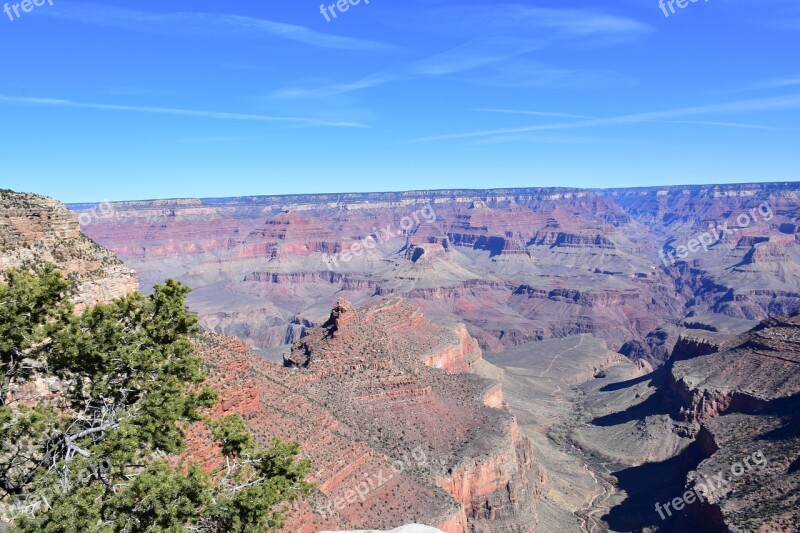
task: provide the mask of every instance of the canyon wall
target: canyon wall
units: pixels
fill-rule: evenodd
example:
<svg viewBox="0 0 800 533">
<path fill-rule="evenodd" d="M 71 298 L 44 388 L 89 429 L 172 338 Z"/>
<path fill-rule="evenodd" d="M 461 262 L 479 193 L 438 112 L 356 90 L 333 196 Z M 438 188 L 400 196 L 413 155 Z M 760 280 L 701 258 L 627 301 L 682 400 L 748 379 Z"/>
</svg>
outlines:
<svg viewBox="0 0 800 533">
<path fill-rule="evenodd" d="M 462 322 L 485 350 L 500 351 L 527 342 L 587 333 L 603 337 L 612 348 L 659 366 L 668 358 L 684 321 L 738 335 L 769 316 L 793 312 L 800 304 L 800 184 L 778 183 L 597 190 L 543 189 L 454 190 L 149 201 L 112 203 L 110 215 L 94 219 L 83 230 L 139 271 L 146 286 L 172 276 L 196 288 L 189 302 L 207 329 L 243 337 L 252 348 L 271 349 L 293 342 L 303 331 L 296 324 L 320 324 L 339 295 L 361 305 L 380 297 L 399 295 L 417 304 L 436 321 Z M 706 247 L 692 244 L 708 231 L 728 225 L 727 231 L 713 230 L 719 239 Z M 83 214 L 99 208 L 95 204 L 77 204 L 70 207 Z M 679 257 L 673 252 L 681 247 L 693 250 Z"/>
<path fill-rule="evenodd" d="M 111 252 L 94 243 L 81 232 L 78 215 L 55 200 L 39 195 L 0 190 L 0 272 L 9 268 L 38 267 L 46 263 L 55 264 L 76 286 L 76 292 L 73 298 L 78 310 L 99 302 L 107 302 L 114 298 L 136 291 L 138 287 L 138 278 L 136 272 L 122 262 Z"/>
<path fill-rule="evenodd" d="M 590 403 L 596 407 L 608 404 L 610 395 L 624 401 L 616 408 L 601 408 L 608 413 L 594 419 L 588 431 L 593 441 L 583 441 L 594 453 L 602 452 L 596 468 L 601 471 L 619 438 L 629 439 L 641 428 L 649 428 L 647 437 L 630 439 L 629 456 L 621 455 L 629 466 L 610 472 L 628 496 L 602 517 L 613 530 L 640 530 L 649 528 L 679 532 L 705 532 L 796 531 L 800 522 L 797 494 L 800 490 L 800 470 L 797 458 L 800 453 L 800 371 L 800 314 L 766 320 L 748 332 L 738 336 L 722 335 L 703 329 L 684 330 L 668 365 L 642 378 L 609 384 L 598 383 Z M 662 451 L 669 448 L 673 451 L 656 458 L 646 457 L 656 449 Z M 667 514 L 664 510 L 668 504 L 673 506 Z"/>
<path fill-rule="evenodd" d="M 340 299 L 323 325 L 310 329 L 305 337 L 295 342 L 280 366 L 250 353 L 242 342 L 221 336 L 205 335 L 197 340 L 197 349 L 211 369 L 211 380 L 222 393 L 221 408 L 242 414 L 257 438 L 266 441 L 274 435 L 302 443 L 302 453 L 314 461 L 312 479 L 318 489 L 312 498 L 295 506 L 287 532 L 329 528 L 389 527 L 397 523 L 414 522 L 430 524 L 448 533 L 484 532 L 534 532 L 538 471 L 528 440 L 519 433 L 515 417 L 504 408 L 500 384 L 465 372 L 482 360 L 480 349 L 462 325 L 440 326 L 428 321 L 418 307 L 397 298 L 389 298 L 359 309 Z"/>
</svg>

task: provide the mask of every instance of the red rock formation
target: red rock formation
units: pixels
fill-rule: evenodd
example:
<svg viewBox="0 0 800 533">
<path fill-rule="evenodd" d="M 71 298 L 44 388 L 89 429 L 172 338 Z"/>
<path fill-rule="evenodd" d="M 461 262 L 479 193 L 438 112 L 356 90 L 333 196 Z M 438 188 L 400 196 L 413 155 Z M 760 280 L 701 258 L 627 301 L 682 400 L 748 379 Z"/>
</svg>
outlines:
<svg viewBox="0 0 800 533">
<path fill-rule="evenodd" d="M 424 363 L 428 366 L 445 370 L 452 373 L 463 373 L 468 371 L 481 359 L 481 351 L 477 341 L 470 336 L 465 325 L 460 325 L 455 329 L 455 333 L 458 338 L 458 344 L 449 346 L 424 359 Z"/>
<path fill-rule="evenodd" d="M 467 461 L 451 469 L 448 474 L 437 478 L 436 482 L 462 504 L 468 517 L 472 518 L 485 527 L 482 521 L 494 522 L 504 515 L 510 517 L 516 514 L 513 507 L 519 504 L 518 499 L 529 497 L 529 487 L 527 482 L 521 483 L 515 476 L 521 461 L 527 469 L 532 468 L 532 451 L 529 443 L 520 441 L 516 421 L 512 419 L 510 431 L 511 438 L 506 447 L 500 449 L 486 457 L 476 460 Z M 497 498 L 498 492 L 508 490 L 511 494 L 506 498 Z"/>
<path fill-rule="evenodd" d="M 505 404 L 503 392 L 502 387 L 499 383 L 487 389 L 483 397 L 483 401 L 486 406 L 496 408 L 498 409 L 505 408 Z"/>
<path fill-rule="evenodd" d="M 312 501 L 296 506 L 287 531 L 310 531 L 312 527 L 339 528 L 389 527 L 398 523 L 420 522 L 432 524 L 449 533 L 473 531 L 520 531 L 520 517 L 531 517 L 537 475 L 527 441 L 517 434 L 515 418 L 501 408 L 502 391 L 497 383 L 454 373 L 480 360 L 480 350 L 461 325 L 450 329 L 429 323 L 417 308 L 399 299 L 389 299 L 356 311 L 346 300 L 338 302 L 325 326 L 316 328 L 295 344 L 284 368 L 242 350 L 242 345 L 217 336 L 198 339 L 197 349 L 209 366 L 211 381 L 224 397 L 214 416 L 235 412 L 242 414 L 255 436 L 265 444 L 274 434 L 285 440 L 302 442 L 302 452 L 315 462 L 311 480 L 319 488 Z M 211 454 L 193 434 L 193 447 L 201 450 L 201 460 Z M 425 365 L 428 361 L 446 362 L 450 373 Z"/>
</svg>

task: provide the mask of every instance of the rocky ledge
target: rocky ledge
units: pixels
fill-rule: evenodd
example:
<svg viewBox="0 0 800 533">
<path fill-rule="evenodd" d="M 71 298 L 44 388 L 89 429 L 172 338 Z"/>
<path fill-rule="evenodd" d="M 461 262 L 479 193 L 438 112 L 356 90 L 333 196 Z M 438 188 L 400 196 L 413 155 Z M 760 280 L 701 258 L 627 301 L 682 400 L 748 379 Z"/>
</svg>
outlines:
<svg viewBox="0 0 800 533">
<path fill-rule="evenodd" d="M 127 267 L 111 252 L 92 241 L 81 232 L 78 215 L 70 211 L 62 204 L 48 197 L 5 190 L 0 190 L 0 271 L 15 267 L 38 267 L 45 263 L 54 263 L 70 279 L 74 281 L 77 289 L 73 299 L 79 310 L 94 303 L 103 302 L 138 290 L 138 280 L 136 272 Z"/>
</svg>

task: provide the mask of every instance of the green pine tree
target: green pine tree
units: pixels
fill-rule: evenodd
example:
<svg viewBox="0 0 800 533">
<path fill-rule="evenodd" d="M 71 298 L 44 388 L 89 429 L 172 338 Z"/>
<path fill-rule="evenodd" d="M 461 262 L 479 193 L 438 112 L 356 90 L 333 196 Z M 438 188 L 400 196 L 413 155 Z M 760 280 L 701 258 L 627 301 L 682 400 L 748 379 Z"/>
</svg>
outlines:
<svg viewBox="0 0 800 533">
<path fill-rule="evenodd" d="M 198 330 L 195 317 L 184 306 L 189 289 L 174 280 L 155 287 L 152 295 L 131 294 L 76 315 L 69 301 L 72 286 L 49 264 L 38 272 L 8 271 L 0 287 L 0 510 L 15 514 L 13 532 L 171 532 L 186 531 L 219 532 L 272 531 L 282 527 L 289 504 L 312 488 L 305 480 L 311 467 L 308 460 L 298 461 L 299 446 L 274 440 L 268 449 L 259 449 L 240 417 L 233 415 L 217 421 L 205 420 L 222 449 L 224 467 L 215 472 L 204 473 L 197 464 L 171 466 L 170 457 L 183 451 L 185 425 L 202 420 L 201 411 L 217 402 L 217 395 L 204 384 L 205 376 L 190 339 Z M 20 396 L 35 381 L 61 383 L 60 404 Z"/>
</svg>

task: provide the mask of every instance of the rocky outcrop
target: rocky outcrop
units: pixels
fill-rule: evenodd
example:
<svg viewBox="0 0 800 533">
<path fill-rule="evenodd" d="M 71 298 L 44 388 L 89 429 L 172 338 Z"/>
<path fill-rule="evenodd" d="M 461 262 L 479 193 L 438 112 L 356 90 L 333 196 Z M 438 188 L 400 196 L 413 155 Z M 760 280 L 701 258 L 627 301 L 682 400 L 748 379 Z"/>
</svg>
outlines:
<svg viewBox="0 0 800 533">
<path fill-rule="evenodd" d="M 0 271 L 15 267 L 38 267 L 46 263 L 53 263 L 77 286 L 73 300 L 79 310 L 99 302 L 107 302 L 115 298 L 138 290 L 138 279 L 136 273 L 124 264 L 112 253 L 93 242 L 82 233 L 77 215 L 55 200 L 39 195 L 0 190 Z M 110 212 L 104 211 L 102 216 L 111 216 Z"/>
<path fill-rule="evenodd" d="M 482 353 L 477 341 L 470 336 L 465 325 L 460 325 L 455 328 L 454 333 L 457 339 L 454 345 L 449 338 L 445 340 L 446 344 L 440 349 L 434 350 L 434 353 L 424 358 L 424 364 L 430 367 L 435 368 L 442 369 L 452 373 L 463 373 L 467 372 L 481 359 Z"/>
<path fill-rule="evenodd" d="M 683 361 L 676 361 L 671 369 L 670 378 L 671 389 L 682 401 L 682 413 L 687 419 L 699 421 L 732 413 L 752 413 L 764 410 L 774 401 L 800 394 L 800 314 L 789 318 L 770 320 L 730 344 L 729 348 L 716 352 L 712 346 L 703 347 L 713 353 Z"/>
<path fill-rule="evenodd" d="M 506 445 L 485 457 L 465 461 L 448 470 L 447 474 L 437 478 L 436 483 L 448 492 L 463 505 L 466 515 L 475 522 L 477 531 L 525 531 L 524 525 L 526 518 L 532 520 L 531 507 L 527 501 L 536 493 L 535 478 L 530 477 L 526 473 L 536 470 L 533 459 L 533 452 L 529 441 L 520 438 L 515 418 L 509 430 L 512 439 Z"/>
<path fill-rule="evenodd" d="M 486 406 L 500 409 L 506 407 L 502 387 L 498 382 L 488 388 L 485 392 L 483 397 L 483 401 Z"/>
<path fill-rule="evenodd" d="M 723 344 L 717 337 L 711 336 L 700 336 L 696 334 L 687 334 L 685 333 L 680 335 L 674 346 L 670 359 L 675 362 L 688 360 L 718 352 L 722 348 Z"/>
<path fill-rule="evenodd" d="M 415 263 L 422 262 L 429 262 L 442 257 L 446 254 L 449 247 L 449 242 L 445 238 L 444 243 L 428 243 L 410 244 L 406 247 L 405 256 L 406 258 Z"/>
<path fill-rule="evenodd" d="M 538 475 L 529 442 L 518 433 L 516 420 L 505 408 L 499 383 L 463 373 L 481 360 L 481 351 L 462 325 L 445 327 L 430 323 L 417 307 L 397 298 L 390 298 L 356 310 L 347 300 L 339 300 L 322 326 L 310 329 L 305 337 L 295 342 L 283 365 L 273 364 L 245 351 L 242 343 L 214 335 L 198 338 L 197 349 L 209 366 L 212 382 L 225 390 L 222 408 L 241 413 L 257 438 L 268 440 L 272 435 L 303 443 L 303 453 L 313 460 L 317 495 L 293 510 L 289 531 L 307 531 L 307 524 L 320 524 L 316 530 L 388 526 L 413 521 L 432 524 L 447 533 L 475 531 L 519 532 L 531 530 L 519 524 L 532 524 Z"/>
<path fill-rule="evenodd" d="M 554 231 L 538 233 L 534 236 L 529 244 L 537 246 L 548 246 L 554 248 L 600 248 L 611 249 L 615 248 L 614 244 L 608 238 L 603 235 L 595 234 L 578 234 Z"/>
<path fill-rule="evenodd" d="M 603 291 L 587 291 L 585 292 L 573 289 L 555 289 L 547 293 L 548 298 L 557 302 L 573 303 L 579 305 L 589 307 L 599 306 L 604 307 L 611 307 L 624 305 L 629 301 L 638 299 L 642 296 L 634 290 L 621 292 L 609 290 Z"/>
</svg>

